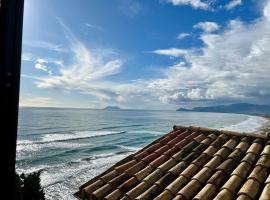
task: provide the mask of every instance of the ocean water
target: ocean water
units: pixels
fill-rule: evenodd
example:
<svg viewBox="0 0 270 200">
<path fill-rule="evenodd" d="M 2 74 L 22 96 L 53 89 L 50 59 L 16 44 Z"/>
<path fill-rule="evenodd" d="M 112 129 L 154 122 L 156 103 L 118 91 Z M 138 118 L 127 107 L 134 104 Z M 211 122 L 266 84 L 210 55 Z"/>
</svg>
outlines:
<svg viewBox="0 0 270 200">
<path fill-rule="evenodd" d="M 204 113 L 188 112 L 166 111 L 130 110 L 114 110 L 68 109 L 38 108 L 21 108 L 19 111 L 19 118 L 17 148 L 17 155 L 16 168 L 19 173 L 24 172 L 26 173 L 41 170 L 41 182 L 46 194 L 46 198 L 51 200 L 64 199 L 64 200 L 75 199 L 72 195 L 77 190 L 80 185 L 102 172 L 115 163 L 172 130 L 173 125 L 190 125 L 229 130 L 251 132 L 257 130 L 267 122 L 264 118 L 239 114 Z"/>
</svg>

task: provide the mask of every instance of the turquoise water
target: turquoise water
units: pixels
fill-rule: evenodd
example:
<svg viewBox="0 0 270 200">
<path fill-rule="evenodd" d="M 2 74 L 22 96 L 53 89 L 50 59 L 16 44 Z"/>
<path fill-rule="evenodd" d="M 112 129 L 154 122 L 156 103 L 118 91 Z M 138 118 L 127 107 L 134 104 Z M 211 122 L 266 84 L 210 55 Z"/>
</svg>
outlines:
<svg viewBox="0 0 270 200">
<path fill-rule="evenodd" d="M 162 135 L 172 130 L 173 125 L 193 125 L 221 129 L 245 131 L 254 131 L 258 129 L 266 122 L 263 118 L 252 116 L 236 114 L 205 113 L 167 111 L 127 110 L 115 110 L 111 111 L 105 110 L 77 109 L 59 109 L 37 108 L 21 108 L 19 114 L 18 136 L 17 147 L 17 162 L 16 167 L 18 172 L 31 172 L 42 169 L 41 178 L 41 182 L 46 194 L 46 199 L 75 199 L 72 195 L 78 188 L 82 184 L 91 178 L 100 173 L 121 159 L 148 144 Z"/>
</svg>

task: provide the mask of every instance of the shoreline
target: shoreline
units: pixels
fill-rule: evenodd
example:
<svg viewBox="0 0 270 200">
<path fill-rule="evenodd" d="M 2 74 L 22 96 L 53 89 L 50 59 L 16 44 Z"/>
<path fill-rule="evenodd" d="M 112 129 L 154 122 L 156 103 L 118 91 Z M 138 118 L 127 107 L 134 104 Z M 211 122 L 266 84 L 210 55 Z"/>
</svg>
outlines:
<svg viewBox="0 0 270 200">
<path fill-rule="evenodd" d="M 256 133 L 267 136 L 268 137 L 270 137 L 270 115 L 258 114 L 253 114 L 253 116 L 258 116 L 263 118 L 267 120 L 267 122 L 257 131 L 254 132 Z"/>
</svg>

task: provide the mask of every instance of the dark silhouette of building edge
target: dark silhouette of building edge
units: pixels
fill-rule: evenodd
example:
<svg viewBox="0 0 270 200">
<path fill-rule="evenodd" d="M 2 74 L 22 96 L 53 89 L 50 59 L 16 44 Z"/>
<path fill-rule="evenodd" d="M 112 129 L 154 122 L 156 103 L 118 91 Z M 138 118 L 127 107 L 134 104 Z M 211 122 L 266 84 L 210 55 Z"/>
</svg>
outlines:
<svg viewBox="0 0 270 200">
<path fill-rule="evenodd" d="M 2 193 L 8 195 L 7 199 L 16 199 L 15 194 L 15 171 L 16 149 L 18 114 L 19 93 L 20 83 L 21 48 L 22 44 L 23 7 L 25 0 L 0 0 L 0 87 L 1 125 L 1 132 L 0 130 L 1 138 L 1 168 L 3 181 L 1 185 Z"/>
</svg>

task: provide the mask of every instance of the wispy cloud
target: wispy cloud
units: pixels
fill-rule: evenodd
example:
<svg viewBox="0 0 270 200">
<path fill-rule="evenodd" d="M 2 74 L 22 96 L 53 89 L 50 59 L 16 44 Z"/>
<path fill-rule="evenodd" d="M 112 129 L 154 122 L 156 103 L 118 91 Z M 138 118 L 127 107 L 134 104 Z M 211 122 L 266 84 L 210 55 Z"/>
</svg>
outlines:
<svg viewBox="0 0 270 200">
<path fill-rule="evenodd" d="M 228 10 L 230 10 L 240 5 L 242 5 L 242 1 L 240 0 L 231 0 L 230 2 L 225 5 L 225 8 Z"/>
<path fill-rule="evenodd" d="M 137 0 L 118 0 L 119 8 L 120 11 L 124 14 L 129 17 L 134 17 L 140 13 L 143 9 L 143 7 L 141 3 Z"/>
<path fill-rule="evenodd" d="M 210 33 L 218 30 L 220 27 L 217 23 L 213 22 L 200 22 L 196 24 L 192 27 L 195 28 L 200 29 L 207 33 Z"/>
<path fill-rule="evenodd" d="M 94 29 L 101 31 L 105 30 L 100 26 L 91 24 L 92 23 L 85 23 L 84 25 L 89 28 Z"/>
<path fill-rule="evenodd" d="M 39 41 L 35 40 L 31 41 L 27 40 L 25 40 L 23 41 L 23 45 L 24 45 L 32 47 L 42 48 L 47 50 L 63 53 L 67 53 L 67 50 L 63 45 L 59 44 L 55 44 L 50 42 L 44 41 Z"/>
<path fill-rule="evenodd" d="M 181 40 L 186 38 L 190 36 L 190 33 L 180 33 L 177 35 L 177 39 Z"/>
<path fill-rule="evenodd" d="M 40 77 L 36 83 L 39 88 L 60 88 L 66 90 L 77 90 L 85 94 L 90 94 L 97 97 L 101 99 L 110 99 L 112 93 L 110 89 L 111 85 L 110 83 L 105 83 L 103 78 L 119 73 L 122 65 L 122 60 L 114 57 L 115 55 L 105 50 L 103 51 L 101 50 L 97 52 L 92 51 L 89 49 L 75 37 L 75 36 L 64 23 L 60 22 L 65 34 L 65 35 L 69 42 L 69 49 L 70 53 L 74 59 L 72 64 L 66 66 L 59 69 L 58 75 L 54 75 L 47 77 Z M 117 97 L 117 93 L 113 95 Z"/>
</svg>

